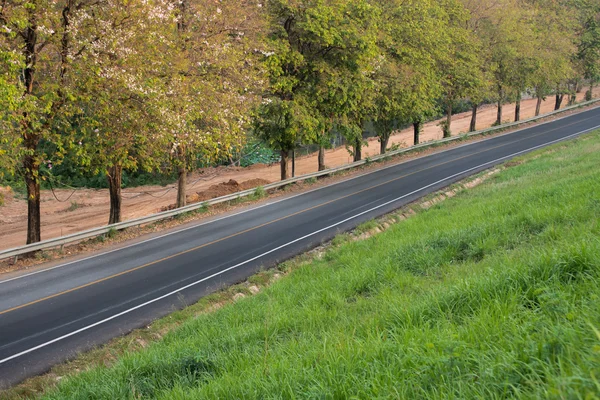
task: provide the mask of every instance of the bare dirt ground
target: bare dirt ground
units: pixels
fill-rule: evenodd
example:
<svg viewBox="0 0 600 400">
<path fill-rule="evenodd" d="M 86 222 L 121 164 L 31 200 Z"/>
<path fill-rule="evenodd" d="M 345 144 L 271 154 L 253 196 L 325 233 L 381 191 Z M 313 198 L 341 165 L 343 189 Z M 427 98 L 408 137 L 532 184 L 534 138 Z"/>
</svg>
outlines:
<svg viewBox="0 0 600 400">
<path fill-rule="evenodd" d="M 79 190 L 57 189 L 54 194 L 47 190 L 42 191 L 42 239 L 48 239 L 73 233 L 107 224 L 109 209 L 108 190 L 84 189 Z M 232 167 L 209 169 L 191 174 L 189 178 L 187 194 L 191 200 L 205 199 L 214 197 L 210 191 L 222 191 L 225 182 L 235 179 L 237 186 L 244 187 L 257 182 L 262 184 L 279 180 L 279 165 L 260 165 L 247 168 Z M 27 205 L 25 199 L 12 193 L 9 189 L 0 187 L 0 198 L 4 197 L 4 205 L 0 207 L 0 250 L 25 245 L 27 223 Z M 157 186 L 147 186 L 123 190 L 123 220 L 145 216 L 170 207 L 175 201 L 176 192 L 174 184 L 165 187 Z M 328 167 L 334 167 L 349 163 L 353 160 L 345 148 L 341 147 L 327 151 L 325 162 Z M 492 126 L 496 118 L 496 108 L 491 105 L 481 108 L 478 113 L 477 129 L 482 129 Z M 316 154 L 296 159 L 296 175 L 317 171 Z M 433 121 L 424 125 L 421 135 L 421 142 L 436 140 L 443 136 L 438 121 Z M 452 128 L 454 135 L 468 132 L 471 112 L 453 115 Z M 409 147 L 412 143 L 412 129 L 406 129 L 392 136 L 389 146 L 396 144 L 402 147 Z M 536 99 L 522 101 L 521 110 L 522 120 L 534 116 Z M 363 151 L 364 157 L 374 156 L 379 153 L 379 143 L 372 137 Z M 542 104 L 542 113 L 552 112 L 554 105 L 554 97 L 550 97 Z M 505 105 L 505 122 L 512 121 L 514 105 Z M 595 97 L 600 96 L 600 87 L 594 93 Z M 578 95 L 578 101 L 583 100 L 583 92 Z"/>
</svg>

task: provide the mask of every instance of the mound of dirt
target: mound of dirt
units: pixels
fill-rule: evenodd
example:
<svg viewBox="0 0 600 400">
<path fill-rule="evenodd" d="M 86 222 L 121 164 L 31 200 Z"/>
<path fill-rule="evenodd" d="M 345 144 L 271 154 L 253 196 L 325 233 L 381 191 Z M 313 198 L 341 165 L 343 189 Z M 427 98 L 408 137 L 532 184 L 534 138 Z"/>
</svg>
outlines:
<svg viewBox="0 0 600 400">
<path fill-rule="evenodd" d="M 187 203 L 190 204 L 206 201 L 218 197 L 266 185 L 270 183 L 268 180 L 257 178 L 238 183 L 235 179 L 210 186 L 207 190 L 197 192 L 196 194 L 188 195 L 187 198 Z M 161 208 L 161 211 L 165 211 L 174 209 L 176 205 L 172 204 Z"/>
<path fill-rule="evenodd" d="M 188 201 L 189 203 L 205 201 L 211 199 L 233 193 L 254 188 L 259 186 L 263 186 L 270 183 L 269 181 L 258 178 L 257 178 L 239 183 L 234 179 L 211 186 L 206 190 L 198 192 L 194 195 L 188 196 Z"/>
</svg>

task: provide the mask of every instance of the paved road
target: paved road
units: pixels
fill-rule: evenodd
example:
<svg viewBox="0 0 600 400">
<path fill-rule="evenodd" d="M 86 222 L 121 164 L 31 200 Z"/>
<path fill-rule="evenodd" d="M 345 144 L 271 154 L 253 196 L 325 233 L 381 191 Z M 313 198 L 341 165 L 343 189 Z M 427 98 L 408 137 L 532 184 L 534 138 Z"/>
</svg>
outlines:
<svg viewBox="0 0 600 400">
<path fill-rule="evenodd" d="M 422 196 L 522 153 L 584 133 L 600 126 L 600 107 L 579 114 L 517 132 L 462 146 L 383 169 L 303 194 L 277 201 L 230 216 L 68 264 L 0 281 L 0 386 L 8 386 L 32 375 L 46 371 L 51 365 L 149 322 L 187 304 L 216 289 L 243 280 L 264 266 L 269 266 L 306 250 L 366 220 L 385 214 Z"/>
</svg>

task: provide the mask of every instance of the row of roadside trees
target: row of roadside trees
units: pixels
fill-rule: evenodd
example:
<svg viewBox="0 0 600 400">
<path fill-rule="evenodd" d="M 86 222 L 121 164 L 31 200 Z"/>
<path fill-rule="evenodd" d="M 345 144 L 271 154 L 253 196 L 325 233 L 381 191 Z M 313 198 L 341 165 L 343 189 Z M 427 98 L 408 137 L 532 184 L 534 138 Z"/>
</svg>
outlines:
<svg viewBox="0 0 600 400">
<path fill-rule="evenodd" d="M 478 106 L 488 101 L 498 104 L 498 123 L 503 122 L 503 104 L 516 100 L 515 120 L 520 118 L 520 97 L 527 92 L 541 101 L 552 94 L 559 108 L 565 96 L 570 103 L 585 82 L 590 88 L 600 80 L 600 6 L 595 0 L 221 0 L 7 0 L 0 3 L 0 171 L 24 179 L 29 210 L 27 244 L 41 240 L 40 186 L 52 167 L 67 157 L 83 170 L 106 174 L 111 202 L 109 224 L 121 221 L 121 182 L 123 170 L 170 170 L 178 175 L 177 207 L 185 205 L 186 175 L 200 159 L 206 164 L 228 156 L 253 135 L 281 154 L 281 179 L 288 177 L 288 158 L 298 146 L 310 144 L 319 147 L 318 169 L 325 169 L 325 149 L 330 145 L 332 135 L 343 135 L 355 160 L 360 160 L 365 122 L 372 122 L 384 153 L 391 134 L 397 127 L 413 124 L 417 144 L 422 123 L 443 111 L 449 116 L 443 127 L 445 137 L 452 134 L 451 114 L 458 103 L 467 99 L 473 107 L 472 130 L 475 126 Z"/>
</svg>

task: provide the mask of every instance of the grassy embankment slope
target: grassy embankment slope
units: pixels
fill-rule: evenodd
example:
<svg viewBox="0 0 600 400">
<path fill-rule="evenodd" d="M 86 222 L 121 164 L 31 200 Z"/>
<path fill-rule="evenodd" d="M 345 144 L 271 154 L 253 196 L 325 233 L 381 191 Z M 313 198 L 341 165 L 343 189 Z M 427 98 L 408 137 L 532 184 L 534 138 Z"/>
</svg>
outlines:
<svg viewBox="0 0 600 400">
<path fill-rule="evenodd" d="M 111 368 L 97 368 L 60 382 L 58 390 L 47 394 L 48 399 L 135 398 L 186 399 L 213 398 L 443 398 L 498 398 L 518 396 L 525 398 L 593 398 L 600 395 L 600 173 L 600 137 L 597 133 L 521 159 L 524 163 L 501 172 L 482 185 L 436 205 L 364 241 L 345 242 L 340 240 L 320 259 L 293 265 L 288 276 L 256 295 L 192 320 L 142 352 L 129 354 Z"/>
</svg>

